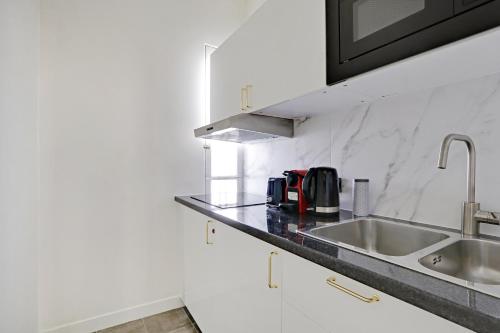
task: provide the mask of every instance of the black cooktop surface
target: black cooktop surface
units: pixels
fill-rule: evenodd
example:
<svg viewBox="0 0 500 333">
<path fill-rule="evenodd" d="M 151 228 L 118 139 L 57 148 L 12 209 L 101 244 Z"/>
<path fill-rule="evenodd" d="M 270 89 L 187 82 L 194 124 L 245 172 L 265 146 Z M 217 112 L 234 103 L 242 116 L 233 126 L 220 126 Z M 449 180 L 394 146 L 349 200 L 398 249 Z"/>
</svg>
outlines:
<svg viewBox="0 0 500 333">
<path fill-rule="evenodd" d="M 222 209 L 229 208 L 244 207 L 249 206 L 262 205 L 266 204 L 266 197 L 261 195 L 257 195 L 243 192 L 226 193 L 208 194 L 195 195 L 191 196 L 191 198 L 208 204 Z"/>
</svg>

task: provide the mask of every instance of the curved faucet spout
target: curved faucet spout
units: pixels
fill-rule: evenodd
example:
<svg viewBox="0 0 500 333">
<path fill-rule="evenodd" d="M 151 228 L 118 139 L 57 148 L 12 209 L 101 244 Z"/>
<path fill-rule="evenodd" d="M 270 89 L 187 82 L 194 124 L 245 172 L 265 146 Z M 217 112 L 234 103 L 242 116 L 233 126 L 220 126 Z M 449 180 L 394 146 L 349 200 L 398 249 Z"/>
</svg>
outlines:
<svg viewBox="0 0 500 333">
<path fill-rule="evenodd" d="M 438 168 L 442 169 L 446 169 L 447 165 L 448 155 L 451 143 L 454 141 L 461 141 L 466 143 L 468 150 L 468 167 L 467 178 L 468 182 L 467 193 L 467 203 L 475 203 L 475 185 L 476 163 L 476 153 L 475 146 L 472 140 L 469 136 L 458 134 L 448 134 L 444 139 L 442 143 L 439 158 L 438 164 Z"/>
</svg>

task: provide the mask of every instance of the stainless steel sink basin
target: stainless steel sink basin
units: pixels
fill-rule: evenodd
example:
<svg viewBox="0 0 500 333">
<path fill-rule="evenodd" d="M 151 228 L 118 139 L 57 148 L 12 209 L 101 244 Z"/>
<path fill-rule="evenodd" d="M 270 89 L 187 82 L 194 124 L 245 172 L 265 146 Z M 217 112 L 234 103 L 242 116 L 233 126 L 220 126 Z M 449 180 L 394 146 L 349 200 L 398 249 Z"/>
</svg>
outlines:
<svg viewBox="0 0 500 333">
<path fill-rule="evenodd" d="M 500 284 L 500 244 L 482 240 L 473 239 L 469 240 L 460 240 L 430 254 L 420 259 L 419 262 L 427 268 L 450 276 L 473 282 L 494 285 Z"/>
<path fill-rule="evenodd" d="M 405 256 L 439 242 L 448 238 L 446 234 L 399 223 L 389 222 L 373 219 L 365 219 L 317 228 L 303 233 L 326 242 L 342 243 L 371 252 L 389 256 Z"/>
</svg>

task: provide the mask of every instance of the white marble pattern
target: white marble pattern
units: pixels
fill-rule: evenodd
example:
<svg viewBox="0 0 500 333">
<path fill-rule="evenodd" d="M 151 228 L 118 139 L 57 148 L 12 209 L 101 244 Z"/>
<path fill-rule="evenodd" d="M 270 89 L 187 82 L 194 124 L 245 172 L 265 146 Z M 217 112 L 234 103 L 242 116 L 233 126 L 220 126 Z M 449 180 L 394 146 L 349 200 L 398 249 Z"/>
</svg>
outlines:
<svg viewBox="0 0 500 333">
<path fill-rule="evenodd" d="M 282 172 L 286 170 L 297 169 L 306 169 L 314 166 L 323 165 L 327 166 L 331 165 L 331 118 L 328 116 L 296 121 L 295 127 L 295 137 L 292 139 L 277 139 L 265 143 L 249 144 L 245 145 L 245 191 L 252 193 L 265 193 L 267 184 L 267 178 L 274 176 L 281 176 Z"/>
<path fill-rule="evenodd" d="M 245 190 L 254 193 L 265 193 L 267 177 L 280 175 L 283 170 L 323 165 L 336 167 L 342 177 L 349 180 L 353 178 L 369 178 L 371 209 L 374 214 L 455 228 L 460 228 L 461 202 L 466 198 L 466 147 L 460 143 L 453 143 L 447 170 L 439 170 L 436 166 L 440 143 L 446 134 L 454 132 L 470 135 L 475 141 L 478 153 L 477 166 L 477 199 L 484 209 L 500 211 L 500 131 L 498 127 L 500 120 L 500 73 L 483 78 L 416 93 L 382 99 L 361 107 L 312 118 L 296 124 L 296 138 L 289 140 L 279 140 L 245 146 Z M 348 185 L 341 197 L 341 207 L 351 209 L 351 192 Z M 482 232 L 500 235 L 500 228 L 493 226 L 481 226 Z"/>
</svg>

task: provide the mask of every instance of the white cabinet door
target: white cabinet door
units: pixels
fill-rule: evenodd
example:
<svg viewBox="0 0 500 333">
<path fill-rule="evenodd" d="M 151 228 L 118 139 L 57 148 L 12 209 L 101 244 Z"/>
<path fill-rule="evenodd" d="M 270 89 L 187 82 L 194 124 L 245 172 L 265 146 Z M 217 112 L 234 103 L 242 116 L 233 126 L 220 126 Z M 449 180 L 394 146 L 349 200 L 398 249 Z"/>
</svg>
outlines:
<svg viewBox="0 0 500 333">
<path fill-rule="evenodd" d="M 411 333 L 432 332 L 451 333 L 472 332 L 467 329 L 432 314 L 346 277 L 291 254 L 286 254 L 284 272 L 284 279 L 283 300 L 284 304 L 283 321 L 297 321 L 310 332 L 332 332 L 367 333 L 377 332 L 392 333 Z M 345 292 L 348 290 L 367 298 L 378 296 L 380 300 L 372 303 L 366 303 Z M 329 277 L 334 277 L 340 288 L 346 288 L 345 291 L 335 288 L 326 282 Z M 293 326 L 285 324 L 283 333 L 293 333 L 297 332 Z"/>
<path fill-rule="evenodd" d="M 326 37 L 325 0 L 268 0 L 253 16 L 211 55 L 211 114 L 212 122 L 241 112 L 241 89 L 250 86 L 247 93 L 249 98 L 243 98 L 244 112 L 252 112 L 324 88 L 326 84 Z"/>
<path fill-rule="evenodd" d="M 210 114 L 211 122 L 223 119 L 241 112 L 242 102 L 241 90 L 245 86 L 248 79 L 246 69 L 243 63 L 245 56 L 246 48 L 244 44 L 246 42 L 240 38 L 237 31 L 225 41 L 211 56 L 210 64 L 211 70 L 210 77 Z"/>
<path fill-rule="evenodd" d="M 307 314 L 302 312 L 293 305 L 287 302 L 283 302 L 283 327 L 282 332 L 293 333 L 328 333 L 329 331 L 325 329 L 308 317 Z"/>
<path fill-rule="evenodd" d="M 217 321 L 216 333 L 253 333 L 257 332 L 270 333 L 281 333 L 281 302 L 282 280 L 282 253 L 270 245 L 224 224 L 219 224 L 217 228 L 217 275 L 216 297 L 213 304 Z M 271 282 L 276 288 L 269 288 L 269 272 L 271 272 Z M 271 267 L 269 267 L 269 260 L 271 256 Z"/>
<path fill-rule="evenodd" d="M 252 112 L 289 100 L 326 87 L 326 13 L 324 0 L 268 0 L 248 21 L 239 31 L 246 41 L 246 51 L 244 65 L 248 72 L 247 84 L 252 86 L 248 97 L 250 106 L 247 111 Z"/>
<path fill-rule="evenodd" d="M 183 233 L 184 283 L 184 291 L 183 300 L 199 326 L 205 333 L 217 332 L 214 328 L 216 319 L 212 305 L 214 298 L 214 273 L 215 269 L 213 266 L 216 248 L 214 235 L 211 231 L 215 230 L 216 222 L 205 216 L 189 208 L 181 206 L 181 217 Z"/>
<path fill-rule="evenodd" d="M 181 207 L 184 247 L 184 302 L 199 326 L 204 333 L 252 333 L 256 332 L 275 333 L 281 332 L 281 305 L 283 253 L 268 244 L 186 207 Z M 269 272 L 271 272 L 271 283 L 277 288 L 269 288 Z"/>
</svg>

